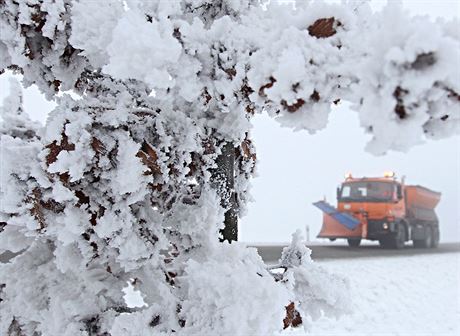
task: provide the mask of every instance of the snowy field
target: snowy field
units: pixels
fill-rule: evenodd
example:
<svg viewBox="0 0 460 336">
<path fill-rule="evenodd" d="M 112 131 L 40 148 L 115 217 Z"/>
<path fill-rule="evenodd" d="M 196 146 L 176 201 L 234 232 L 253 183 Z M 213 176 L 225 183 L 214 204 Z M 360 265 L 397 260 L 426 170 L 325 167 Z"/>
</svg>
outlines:
<svg viewBox="0 0 460 336">
<path fill-rule="evenodd" d="M 337 321 L 323 318 L 313 323 L 310 333 L 316 335 L 400 335 L 408 336 L 435 335 L 460 335 L 460 253 L 439 255 L 345 260 L 321 261 L 321 265 L 332 272 L 339 273 L 350 279 L 353 299 L 352 308 L 353 314 L 341 318 Z M 291 331 L 283 334 L 296 335 L 304 335 L 299 331 Z"/>
<path fill-rule="evenodd" d="M 460 253 L 447 254 L 401 257 L 348 259 L 323 261 L 319 262 L 324 268 L 333 273 L 340 274 L 349 279 L 352 293 L 352 314 L 343 316 L 338 320 L 323 318 L 313 322 L 311 328 L 307 334 L 300 328 L 284 331 L 281 336 L 319 335 L 338 336 L 350 335 L 354 336 L 375 335 L 428 336 L 460 336 Z M 132 305 L 142 305 L 141 301 L 137 295 L 128 289 L 126 299 Z"/>
</svg>

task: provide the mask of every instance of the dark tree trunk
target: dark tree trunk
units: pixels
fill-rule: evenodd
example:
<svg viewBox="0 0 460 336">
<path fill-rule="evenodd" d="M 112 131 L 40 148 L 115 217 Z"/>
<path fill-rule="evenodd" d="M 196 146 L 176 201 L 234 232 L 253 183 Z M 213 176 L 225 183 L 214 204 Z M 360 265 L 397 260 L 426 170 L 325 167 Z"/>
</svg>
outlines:
<svg viewBox="0 0 460 336">
<path fill-rule="evenodd" d="M 214 189 L 216 189 L 221 201 L 221 205 L 226 209 L 225 216 L 224 227 L 221 231 L 222 236 L 221 241 L 237 241 L 238 237 L 238 224 L 237 211 L 236 194 L 234 188 L 234 176 L 235 154 L 234 144 L 228 142 L 223 145 L 221 154 L 216 159 L 217 168 L 213 169 L 212 174 L 212 185 Z"/>
</svg>

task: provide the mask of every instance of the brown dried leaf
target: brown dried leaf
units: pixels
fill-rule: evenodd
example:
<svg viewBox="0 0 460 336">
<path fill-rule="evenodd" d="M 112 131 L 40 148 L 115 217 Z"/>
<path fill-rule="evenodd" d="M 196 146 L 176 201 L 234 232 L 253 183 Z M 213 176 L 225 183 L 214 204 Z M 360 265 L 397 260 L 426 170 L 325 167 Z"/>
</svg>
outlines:
<svg viewBox="0 0 460 336">
<path fill-rule="evenodd" d="M 7 224 L 6 222 L 0 222 L 0 233 L 3 231 Z"/>
<path fill-rule="evenodd" d="M 192 152 L 191 155 L 191 161 L 188 166 L 189 170 L 189 171 L 187 174 L 187 176 L 192 176 L 196 173 L 198 169 L 201 165 L 200 159 L 200 155 L 198 153 L 194 152 Z"/>
<path fill-rule="evenodd" d="M 448 97 L 456 100 L 460 102 L 460 94 L 453 90 L 453 89 L 446 87 L 445 86 L 445 89 L 448 93 Z"/>
<path fill-rule="evenodd" d="M 203 91 L 202 96 L 205 100 L 205 105 L 206 105 L 211 101 L 212 97 L 209 93 L 207 87 L 205 87 Z"/>
<path fill-rule="evenodd" d="M 337 32 L 335 28 L 342 25 L 340 21 L 335 20 L 334 16 L 329 18 L 322 18 L 317 20 L 311 25 L 308 28 L 309 35 L 313 36 L 317 38 L 327 38 L 332 36 L 336 34 Z"/>
<path fill-rule="evenodd" d="M 105 147 L 101 141 L 95 137 L 93 137 L 91 142 L 91 146 L 95 153 L 105 155 L 107 151 Z"/>
<path fill-rule="evenodd" d="M 49 149 L 49 153 L 46 157 L 46 161 L 47 165 L 51 165 L 52 163 L 56 162 L 57 158 L 61 151 L 65 150 L 66 151 L 71 151 L 75 150 L 75 145 L 71 143 L 69 143 L 68 138 L 64 132 L 62 132 L 62 136 L 59 146 L 56 140 L 54 141 L 50 144 L 45 147 Z"/>
<path fill-rule="evenodd" d="M 215 146 L 213 142 L 210 138 L 209 138 L 202 141 L 202 145 L 204 149 L 204 154 L 207 155 L 215 153 L 216 149 L 215 150 Z"/>
<path fill-rule="evenodd" d="M 286 316 L 283 321 L 284 327 L 285 330 L 289 327 L 296 327 L 302 324 L 302 319 L 299 312 L 295 309 L 295 305 L 292 301 L 290 304 L 285 307 L 286 311 Z"/>
<path fill-rule="evenodd" d="M 255 114 L 255 107 L 253 103 L 246 105 L 245 109 L 248 114 L 253 115 Z"/>
<path fill-rule="evenodd" d="M 318 102 L 320 100 L 320 96 L 318 92 L 315 89 L 311 95 L 310 94 L 310 99 L 316 102 Z"/>
<path fill-rule="evenodd" d="M 183 43 L 182 35 L 179 28 L 177 26 L 175 29 L 174 27 L 173 33 L 173 37 L 177 39 L 182 45 Z"/>
<path fill-rule="evenodd" d="M 277 80 L 272 76 L 270 76 L 269 81 L 270 82 L 260 87 L 258 92 L 259 96 L 264 97 L 266 97 L 265 90 L 266 89 L 271 88 Z"/>
<path fill-rule="evenodd" d="M 160 320 L 161 320 L 159 315 L 156 315 L 156 316 L 152 318 L 153 319 L 149 322 L 149 326 L 153 328 L 154 327 L 155 327 L 160 324 Z"/>
<path fill-rule="evenodd" d="M 289 112 L 293 113 L 299 110 L 305 103 L 305 102 L 302 98 L 298 98 L 294 104 L 290 105 L 287 104 L 286 100 L 282 100 L 281 103 L 282 106 Z"/>
<path fill-rule="evenodd" d="M 138 152 L 136 156 L 140 158 L 143 164 L 147 166 L 150 170 L 150 173 L 156 174 L 160 174 L 161 173 L 161 169 L 157 162 L 158 162 L 158 156 L 155 151 L 148 143 L 144 141 L 141 148 Z"/>
<path fill-rule="evenodd" d="M 142 118 L 150 116 L 153 116 L 154 115 L 153 112 L 149 111 L 137 111 L 132 113 L 138 117 Z"/>
<path fill-rule="evenodd" d="M 410 68 L 414 69 L 415 70 L 422 70 L 427 68 L 435 64 L 437 60 L 434 52 L 429 52 L 427 53 L 422 53 L 418 55 L 417 56 L 415 60 L 415 61 L 410 64 Z"/>
<path fill-rule="evenodd" d="M 89 197 L 80 190 L 76 190 L 75 192 L 75 196 L 78 198 L 77 207 L 79 207 L 84 204 L 89 204 L 90 199 L 89 198 Z"/>
<path fill-rule="evenodd" d="M 61 182 L 66 186 L 69 184 L 70 176 L 71 175 L 67 172 L 64 173 L 60 174 L 58 174 L 58 175 Z"/>
<path fill-rule="evenodd" d="M 245 79 L 243 83 L 245 84 L 241 87 L 241 92 L 245 98 L 249 98 L 249 95 L 253 93 L 254 91 L 247 83 L 247 79 Z"/>
<path fill-rule="evenodd" d="M 227 74 L 228 75 L 230 80 L 232 80 L 233 79 L 237 72 L 235 68 L 229 68 L 224 70 Z"/>
<path fill-rule="evenodd" d="M 177 275 L 177 273 L 169 271 L 165 272 L 164 271 L 165 277 L 166 282 L 173 286 L 175 285 L 175 281 L 174 279 Z"/>
<path fill-rule="evenodd" d="M 242 154 L 243 152 L 243 157 L 246 159 L 251 159 L 255 161 L 256 159 L 256 154 L 251 151 L 252 142 L 248 139 L 245 139 L 241 144 Z"/>
<path fill-rule="evenodd" d="M 40 189 L 36 188 L 32 190 L 32 196 L 28 196 L 28 201 L 32 203 L 32 207 L 30 210 L 30 212 L 34 218 L 38 221 L 39 225 L 39 231 L 40 231 L 46 227 L 45 218 L 43 213 L 43 209 L 41 203 L 41 197 L 42 195 Z"/>
<path fill-rule="evenodd" d="M 155 245 L 157 241 L 158 243 L 159 238 L 153 232 L 153 231 L 146 227 L 141 227 L 139 230 L 140 236 L 146 241 L 153 245 Z"/>
<path fill-rule="evenodd" d="M 92 241 L 94 242 L 92 242 L 89 244 L 92 248 L 94 253 L 98 254 L 97 253 L 98 251 L 98 244 L 97 246 L 96 242 Z"/>
<path fill-rule="evenodd" d="M 97 219 L 101 218 L 104 214 L 106 209 L 104 206 L 100 205 L 98 211 L 94 212 L 91 212 L 90 222 L 92 226 L 96 226 L 97 224 Z"/>
<path fill-rule="evenodd" d="M 64 211 L 64 207 L 63 204 L 59 203 L 56 201 L 52 199 L 50 199 L 46 202 L 42 200 L 41 199 L 40 204 L 44 209 L 51 211 L 55 213 L 60 213 Z"/>
<path fill-rule="evenodd" d="M 403 97 L 410 91 L 408 91 L 404 89 L 399 86 L 398 85 L 393 93 L 393 97 L 396 99 L 397 103 L 394 109 L 395 113 L 397 114 L 400 119 L 405 119 L 407 115 L 407 113 L 404 104 Z"/>
</svg>

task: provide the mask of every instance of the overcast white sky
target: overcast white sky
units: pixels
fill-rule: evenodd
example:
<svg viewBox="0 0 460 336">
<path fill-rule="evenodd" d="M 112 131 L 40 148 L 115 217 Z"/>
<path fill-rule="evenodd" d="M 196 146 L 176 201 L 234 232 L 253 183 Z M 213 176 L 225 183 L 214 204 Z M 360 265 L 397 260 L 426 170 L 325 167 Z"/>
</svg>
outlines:
<svg viewBox="0 0 460 336">
<path fill-rule="evenodd" d="M 310 226 L 310 238 L 314 239 L 321 227 L 322 213 L 311 204 L 325 196 L 330 202 L 335 203 L 335 189 L 343 179 L 345 173 L 351 172 L 356 176 L 378 176 L 389 170 L 395 171 L 399 176 L 406 175 L 408 183 L 420 184 L 442 193 L 442 198 L 437 210 L 441 225 L 441 241 L 460 241 L 460 136 L 440 141 L 430 141 L 423 145 L 415 147 L 407 153 L 397 153 L 393 152 L 381 157 L 372 156 L 364 151 L 364 146 L 369 138 L 359 126 L 357 115 L 343 103 L 332 111 L 328 127 L 314 135 L 282 128 L 273 120 L 265 116 L 259 116 L 255 118 L 252 134 L 256 144 L 259 161 L 258 168 L 258 176 L 253 181 L 252 195 L 255 201 L 249 205 L 248 213 L 240 222 L 240 240 L 251 242 L 289 242 L 292 233 L 298 228 L 305 230 L 306 225 Z M 407 0 L 402 3 L 415 14 L 426 14 L 434 17 L 441 16 L 447 18 L 460 17 L 460 6 L 457 0 L 438 1 L 428 0 Z M 45 122 L 47 114 L 55 105 L 46 101 L 34 87 L 26 89 L 25 108 L 31 115 L 33 119 Z M 6 76 L 0 76 L 0 105 L 9 89 Z M 373 6 L 377 9 L 384 5 L 385 1 L 373 1 Z M 460 60 L 453 60 L 458 68 Z"/>
</svg>

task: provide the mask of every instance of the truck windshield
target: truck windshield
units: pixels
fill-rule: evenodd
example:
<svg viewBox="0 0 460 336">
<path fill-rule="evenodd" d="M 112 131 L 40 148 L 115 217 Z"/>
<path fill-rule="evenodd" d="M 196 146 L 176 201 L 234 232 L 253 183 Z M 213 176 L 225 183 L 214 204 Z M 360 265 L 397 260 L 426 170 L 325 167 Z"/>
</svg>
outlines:
<svg viewBox="0 0 460 336">
<path fill-rule="evenodd" d="M 387 201 L 392 200 L 395 188 L 393 183 L 385 182 L 367 182 L 363 181 L 361 182 L 357 182 L 343 183 L 339 195 L 339 201 Z"/>
</svg>

